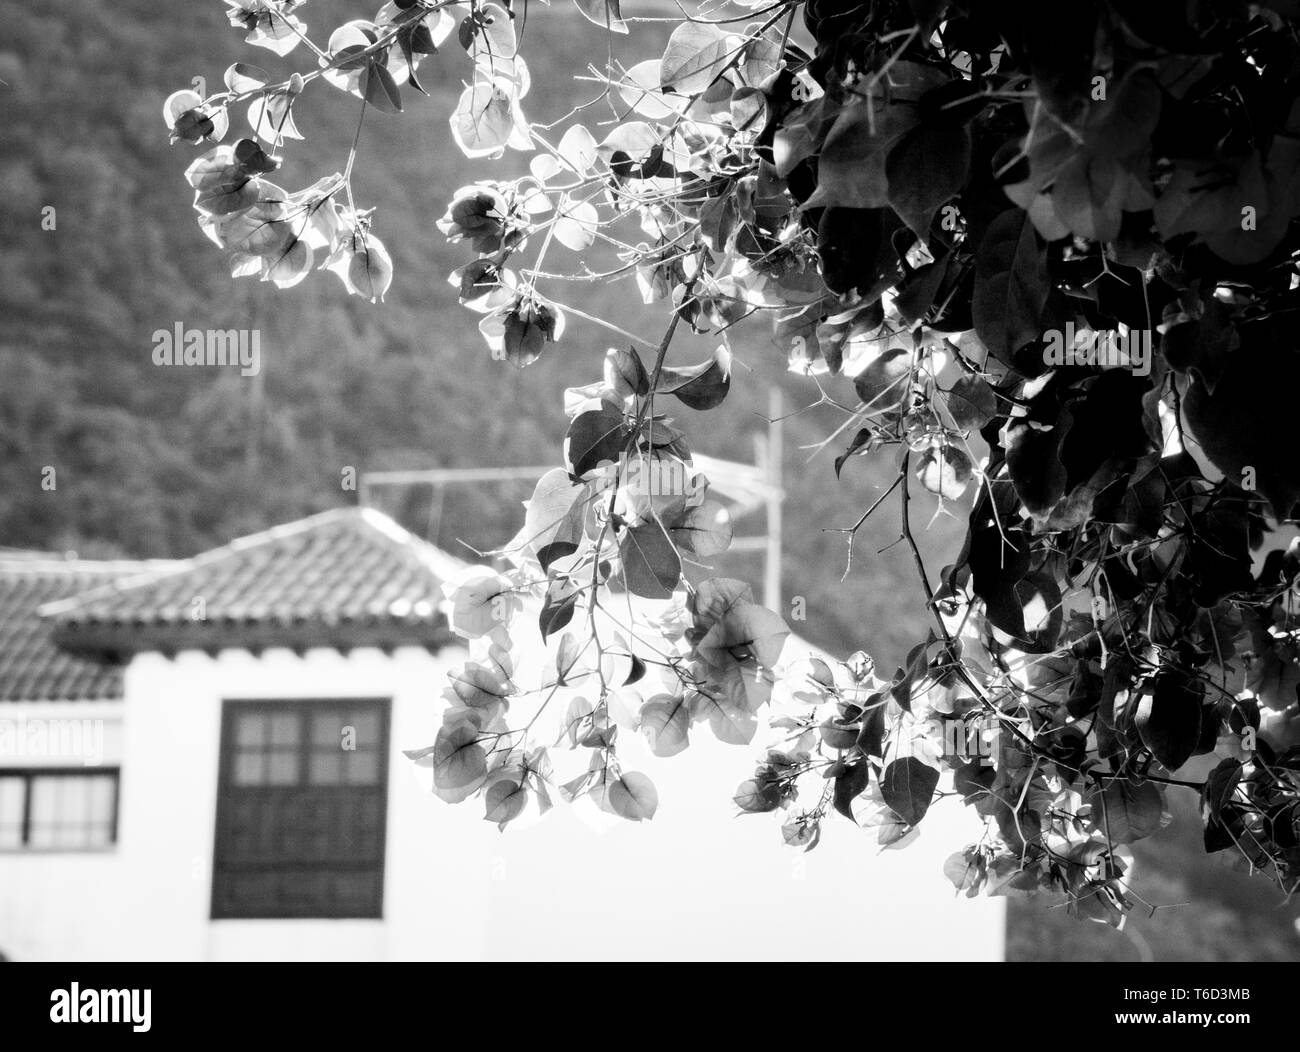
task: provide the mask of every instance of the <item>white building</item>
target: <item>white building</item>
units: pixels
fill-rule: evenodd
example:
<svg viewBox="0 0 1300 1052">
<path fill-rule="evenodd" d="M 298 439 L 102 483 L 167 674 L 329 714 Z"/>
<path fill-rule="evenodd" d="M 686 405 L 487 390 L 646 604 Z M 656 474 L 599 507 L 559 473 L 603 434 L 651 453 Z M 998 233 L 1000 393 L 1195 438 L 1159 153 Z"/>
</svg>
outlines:
<svg viewBox="0 0 1300 1052">
<path fill-rule="evenodd" d="M 792 852 L 764 817 L 736 816 L 730 795 L 754 765 L 752 751 L 703 740 L 653 770 L 661 801 L 655 821 L 597 832 L 575 809 L 559 808 L 533 827 L 499 832 L 473 802 L 451 807 L 434 798 L 402 751 L 432 742 L 446 670 L 466 656 L 439 613 L 440 584 L 459 564 L 372 509 L 326 512 L 176 563 L 98 563 L 0 551 L 0 952 L 13 959 L 237 960 L 260 959 L 1001 959 L 1004 915 L 1000 901 L 956 899 L 941 872 L 942 859 L 975 829 L 956 803 L 937 804 L 919 841 L 903 851 L 879 853 L 838 818 L 813 853 Z M 356 749 L 338 748 L 350 732 Z"/>
</svg>

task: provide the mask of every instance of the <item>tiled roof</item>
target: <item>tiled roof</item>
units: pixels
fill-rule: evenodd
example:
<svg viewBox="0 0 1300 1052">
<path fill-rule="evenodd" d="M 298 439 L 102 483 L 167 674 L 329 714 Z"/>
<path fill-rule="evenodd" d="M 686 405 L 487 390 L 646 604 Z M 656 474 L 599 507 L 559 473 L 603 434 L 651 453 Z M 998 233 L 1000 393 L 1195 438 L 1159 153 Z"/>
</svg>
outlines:
<svg viewBox="0 0 1300 1052">
<path fill-rule="evenodd" d="M 51 638 L 53 625 L 37 616 L 41 605 L 101 586 L 106 582 L 168 565 L 133 562 L 106 562 L 71 559 L 48 553 L 0 549 L 0 702 L 63 700 L 116 700 L 122 696 L 121 667 L 75 656 L 57 647 Z"/>
<path fill-rule="evenodd" d="M 153 570 L 44 607 L 41 614 L 54 623 L 56 642 L 77 652 L 112 655 L 148 650 L 200 649 L 333 646 L 344 650 L 360 646 L 445 645 L 451 637 L 440 609 L 441 584 L 464 564 L 411 534 L 375 509 L 353 507 L 333 510 L 240 539 L 162 570 Z"/>
</svg>

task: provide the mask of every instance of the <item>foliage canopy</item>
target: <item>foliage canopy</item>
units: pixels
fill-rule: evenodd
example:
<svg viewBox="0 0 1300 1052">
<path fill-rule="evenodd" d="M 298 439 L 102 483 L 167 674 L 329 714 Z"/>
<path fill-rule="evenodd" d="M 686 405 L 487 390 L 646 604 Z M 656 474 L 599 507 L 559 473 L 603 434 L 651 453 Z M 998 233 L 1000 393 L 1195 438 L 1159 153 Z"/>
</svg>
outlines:
<svg viewBox="0 0 1300 1052">
<path fill-rule="evenodd" d="M 423 62 L 461 62 L 465 84 L 448 119 L 454 144 L 483 163 L 484 179 L 453 193 L 437 229 L 466 252 L 452 279 L 494 358 L 526 367 L 562 340 L 568 313 L 629 336 L 544 294 L 561 283 L 628 280 L 666 316 L 659 344 L 611 348 L 599 379 L 566 392 L 563 461 L 540 480 L 500 569 L 476 568 L 448 586 L 451 625 L 472 642 L 471 659 L 452 676 L 438 740 L 411 754 L 446 801 L 476 797 L 501 827 L 561 795 L 635 822 L 653 818 L 659 801 L 651 779 L 626 765 L 629 739 L 660 758 L 681 752 L 702 723 L 723 742 L 751 746 L 762 722 L 773 737 L 734 800 L 743 812 L 779 812 L 786 842 L 810 850 L 832 810 L 889 845 L 907 841 L 939 795 L 957 795 L 984 820 L 984 836 L 949 859 L 948 876 L 968 895 L 1051 889 L 1082 916 L 1119 925 L 1132 905 L 1125 846 L 1161 828 L 1166 790 L 1199 792 L 1207 851 L 1231 850 L 1290 893 L 1300 880 L 1300 732 L 1296 546 L 1255 558 L 1275 524 L 1291 522 L 1300 487 L 1288 426 L 1300 365 L 1289 322 L 1300 301 L 1300 56 L 1294 0 L 1067 0 L 736 0 L 677 18 L 663 54 L 587 71 L 596 98 L 543 124 L 526 116 L 546 100 L 525 59 L 527 8 L 477 0 L 398 0 L 313 39 L 300 0 L 225 0 L 248 44 L 315 64 L 278 79 L 252 63 L 231 65 L 220 93 L 175 92 L 163 108 L 172 137 L 204 150 L 187 171 L 200 221 L 233 273 L 291 286 L 326 268 L 353 294 L 381 301 L 394 273 L 375 211 L 353 201 L 351 174 L 367 112 L 398 114 L 417 92 Z M 858 456 L 894 457 L 897 475 L 857 524 L 894 502 L 932 628 L 893 675 L 882 675 L 864 650 L 840 661 L 782 656 L 790 629 L 739 581 L 696 574 L 732 540 L 728 514 L 692 461 L 690 437 L 667 415 L 674 403 L 709 411 L 730 393 L 732 328 L 766 322 L 819 401 L 842 412 L 836 477 Z M 358 131 L 346 169 L 291 193 L 274 182 L 294 138 L 296 100 L 320 84 L 356 98 Z M 927 567 L 912 532 L 913 500 L 967 517 L 966 541 L 944 567 Z M 573 0 L 593 33 L 633 34 L 639 20 L 613 0 Z M 695 364 L 670 360 L 680 325 L 718 336 L 715 354 Z M 493 180 L 490 162 L 513 150 L 529 156 L 526 176 Z"/>
</svg>

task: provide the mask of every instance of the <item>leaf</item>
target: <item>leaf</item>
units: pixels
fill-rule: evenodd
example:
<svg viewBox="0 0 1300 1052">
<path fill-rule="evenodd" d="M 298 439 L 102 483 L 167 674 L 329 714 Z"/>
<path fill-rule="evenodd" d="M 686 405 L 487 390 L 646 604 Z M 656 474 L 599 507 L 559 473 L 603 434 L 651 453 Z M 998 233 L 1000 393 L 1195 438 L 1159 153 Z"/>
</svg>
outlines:
<svg viewBox="0 0 1300 1052">
<path fill-rule="evenodd" d="M 955 426 L 962 430 L 980 430 L 996 415 L 997 405 L 995 393 L 990 385 L 981 377 L 971 374 L 963 374 L 946 394 L 946 406 Z"/>
<path fill-rule="evenodd" d="M 662 120 L 673 117 L 684 111 L 690 101 L 685 97 L 664 92 L 660 87 L 662 63 L 657 58 L 636 63 L 619 82 L 619 92 L 624 102 L 638 114 L 650 120 Z"/>
<path fill-rule="evenodd" d="M 604 361 L 604 378 L 607 385 L 622 399 L 632 395 L 642 397 L 649 393 L 649 378 L 640 357 L 633 348 L 625 349 L 620 348 L 607 351 Z"/>
<path fill-rule="evenodd" d="M 743 605 L 754 603 L 754 597 L 750 586 L 742 581 L 725 578 L 710 578 L 700 583 L 688 601 L 698 628 L 708 629 L 719 623 L 732 611 Z"/>
<path fill-rule="evenodd" d="M 820 841 L 821 830 L 820 821 L 814 817 L 802 815 L 794 815 L 783 823 L 781 830 L 785 844 L 794 847 L 803 847 L 805 852 L 812 850 Z"/>
<path fill-rule="evenodd" d="M 750 38 L 744 48 L 744 57 L 737 69 L 744 84 L 757 89 L 772 77 L 779 73 L 782 67 L 782 41 L 770 33 Z"/>
<path fill-rule="evenodd" d="M 964 126 L 955 129 L 938 124 L 922 123 L 905 134 L 888 153 L 885 166 L 888 202 L 919 239 L 927 240 L 932 222 L 939 208 L 961 191 L 967 180 L 971 163 L 972 143 L 970 130 Z"/>
<path fill-rule="evenodd" d="M 592 169 L 598 156 L 598 147 L 591 133 L 583 125 L 574 125 L 565 132 L 557 146 L 556 151 L 560 160 L 579 176 L 587 176 Z"/>
<path fill-rule="evenodd" d="M 629 433 L 622 413 L 618 410 L 607 407 L 580 413 L 570 424 L 565 440 L 565 458 L 570 467 L 570 474 L 578 478 L 604 462 L 616 463 L 624 450 Z"/>
<path fill-rule="evenodd" d="M 726 33 L 716 26 L 700 22 L 687 21 L 680 24 L 672 33 L 661 61 L 660 87 L 682 95 L 692 95 L 702 93 L 735 61 L 744 42 L 742 37 Z"/>
<path fill-rule="evenodd" d="M 561 685 L 566 683 L 570 674 L 577 665 L 582 656 L 583 648 L 572 633 L 566 633 L 561 639 L 556 655 L 555 664 L 557 675 L 557 683 Z"/>
<path fill-rule="evenodd" d="M 1221 761 L 1207 776 L 1201 795 L 1201 814 L 1204 824 L 1207 851 L 1219 850 L 1208 845 L 1217 838 L 1222 848 L 1232 843 L 1232 838 L 1225 831 L 1225 819 L 1231 823 L 1234 817 L 1231 813 L 1225 814 L 1225 809 L 1229 808 L 1242 778 L 1243 768 L 1240 761 L 1228 758 Z"/>
<path fill-rule="evenodd" d="M 474 566 L 467 569 L 443 585 L 443 589 L 452 606 L 448 620 L 453 631 L 465 638 L 476 638 L 487 634 L 500 625 L 507 624 L 520 603 L 510 579 L 488 567 Z"/>
<path fill-rule="evenodd" d="M 371 233 L 361 237 L 352 238 L 353 250 L 337 262 L 346 266 L 340 273 L 350 293 L 358 295 L 372 302 L 382 301 L 392 281 L 393 269 L 391 258 L 382 242 Z"/>
<path fill-rule="evenodd" d="M 298 239 L 283 253 L 273 261 L 269 261 L 264 271 L 263 280 L 271 280 L 279 289 L 293 287 L 304 279 L 310 271 L 314 260 L 314 253 L 310 246 Z"/>
<path fill-rule="evenodd" d="M 431 29 L 425 20 L 414 18 L 402 25 L 397 34 L 397 42 L 408 69 L 407 82 L 412 88 L 424 94 L 429 94 L 418 81 L 416 73 L 417 56 L 433 54 L 437 53 L 439 43 L 449 35 L 455 21 L 446 10 L 438 11 L 434 29 Z"/>
<path fill-rule="evenodd" d="M 943 865 L 943 872 L 957 891 L 966 891 L 971 894 L 976 891 L 984 878 L 981 865 L 982 857 L 976 849 L 968 848 L 951 854 Z"/>
<path fill-rule="evenodd" d="M 633 179 L 647 179 L 662 175 L 670 176 L 674 174 L 672 166 L 664 161 L 664 146 L 661 135 L 649 124 L 643 121 L 629 121 L 613 129 L 597 147 L 598 156 L 608 165 L 615 176 L 622 180 Z"/>
<path fill-rule="evenodd" d="M 382 112 L 393 114 L 401 112 L 400 89 L 381 58 L 374 56 L 363 72 L 360 85 L 362 94 L 366 102 Z"/>
<path fill-rule="evenodd" d="M 716 350 L 712 359 L 692 367 L 662 369 L 656 391 L 660 393 L 671 393 L 691 409 L 706 410 L 714 408 L 724 400 L 729 390 L 730 382 L 731 356 L 727 349 L 720 345 Z"/>
<path fill-rule="evenodd" d="M 935 261 L 912 270 L 898 287 L 895 302 L 898 311 L 909 324 L 923 320 L 936 303 L 945 287 L 953 261 L 949 252 L 943 251 Z M 941 311 L 944 305 L 940 302 L 938 306 Z"/>
<path fill-rule="evenodd" d="M 1086 799 L 1091 808 L 1090 823 L 1112 843 L 1127 844 L 1154 834 L 1166 823 L 1168 816 L 1164 809 L 1164 797 L 1159 785 L 1150 781 L 1134 784 L 1118 779 L 1109 782 L 1104 789 L 1094 789 Z"/>
<path fill-rule="evenodd" d="M 842 468 L 849 458 L 869 444 L 872 436 L 872 431 L 867 428 L 861 428 L 849 445 L 836 459 L 834 463 L 835 475 L 839 479 Z"/>
<path fill-rule="evenodd" d="M 620 816 L 634 822 L 653 819 L 658 806 L 658 798 L 656 789 L 648 777 L 638 772 L 624 772 L 622 776 L 608 784 L 606 797 L 609 807 Z"/>
<path fill-rule="evenodd" d="M 1051 287 L 1048 275 L 1046 249 L 1024 211 L 1013 208 L 1001 214 L 990 225 L 979 247 L 972 305 L 973 324 L 979 337 L 994 355 L 1007 363 L 1025 345 L 1040 338 L 1042 317 Z"/>
<path fill-rule="evenodd" d="M 620 0 L 575 0 L 576 5 L 584 17 L 595 24 L 606 28 L 612 32 L 626 34 L 628 30 L 626 24 L 622 19 L 620 11 Z"/>
<path fill-rule="evenodd" d="M 435 743 L 432 755 L 432 762 L 435 786 L 441 789 L 458 790 L 477 785 L 486 775 L 486 754 L 477 742 L 478 732 L 470 723 L 460 723 L 440 730 Z"/>
<path fill-rule="evenodd" d="M 778 614 L 752 602 L 741 601 L 731 604 L 699 639 L 695 649 L 701 658 L 717 669 L 726 669 L 745 662 L 753 662 L 766 669 L 774 668 L 778 662 L 790 629 Z"/>
<path fill-rule="evenodd" d="M 1201 732 L 1203 688 L 1183 675 L 1171 671 L 1158 674 L 1148 690 L 1141 696 L 1133 716 L 1134 724 L 1142 742 L 1168 771 L 1176 771 L 1195 753 Z"/>
<path fill-rule="evenodd" d="M 576 551 L 582 536 L 582 522 L 587 503 L 582 499 L 587 490 L 583 485 L 574 483 L 568 472 L 561 468 L 555 468 L 543 475 L 526 505 L 522 538 L 525 543 L 532 545 L 545 570 L 554 559 Z M 549 560 L 541 560 L 544 552 L 549 554 Z"/>
<path fill-rule="evenodd" d="M 854 388 L 865 409 L 874 414 L 889 413 L 898 410 L 909 397 L 915 362 L 913 354 L 908 350 L 897 347 L 889 347 L 874 356 L 866 366 L 853 377 Z"/>
<path fill-rule="evenodd" d="M 296 127 L 292 113 L 293 98 L 283 91 L 267 91 L 255 98 L 250 104 L 248 112 L 248 122 L 257 137 L 269 143 L 275 143 L 283 139 L 301 140 L 303 137 Z"/>
<path fill-rule="evenodd" d="M 785 116 L 774 135 L 772 144 L 773 160 L 777 175 L 785 179 L 804 160 L 816 154 L 822 142 L 828 122 L 824 98 L 820 96 L 803 104 Z"/>
<path fill-rule="evenodd" d="M 932 443 L 925 449 L 918 463 L 916 473 L 923 486 L 930 492 L 945 499 L 956 500 L 965 492 L 972 477 L 973 467 L 970 457 L 960 448 L 949 442 L 940 440 Z"/>
<path fill-rule="evenodd" d="M 518 43 L 514 20 L 506 9 L 497 3 L 478 4 L 475 14 L 476 25 L 470 52 L 476 64 L 484 64 L 496 59 L 512 60 L 518 53 Z"/>
<path fill-rule="evenodd" d="M 496 823 L 502 831 L 507 824 L 522 813 L 528 801 L 528 791 L 521 783 L 509 778 L 492 783 L 485 794 L 485 820 Z"/>
<path fill-rule="evenodd" d="M 771 780 L 754 778 L 741 783 L 733 797 L 734 801 L 741 810 L 748 813 L 764 813 L 774 811 L 780 804 L 781 796 L 779 784 Z"/>
<path fill-rule="evenodd" d="M 886 766 L 880 778 L 879 786 L 885 802 L 908 826 L 917 826 L 928 810 L 939 780 L 939 772 L 915 757 L 910 756 L 894 760 Z"/>
<path fill-rule="evenodd" d="M 236 62 L 227 69 L 224 76 L 224 82 L 229 90 L 234 93 L 240 94 L 263 87 L 270 81 L 270 74 L 260 67 L 240 62 Z"/>
<path fill-rule="evenodd" d="M 740 708 L 728 697 L 698 692 L 693 694 L 688 702 L 693 718 L 697 720 L 707 720 L 716 738 L 722 742 L 735 745 L 748 745 L 753 739 L 757 730 L 757 721 L 753 714 Z"/>
<path fill-rule="evenodd" d="M 708 499 L 701 505 L 687 509 L 684 515 L 669 530 L 671 538 L 678 547 L 702 558 L 707 558 L 720 554 L 728 548 L 732 539 L 732 524 L 730 514 L 719 501 Z"/>
<path fill-rule="evenodd" d="M 640 730 L 646 738 L 653 754 L 660 757 L 669 757 L 679 753 L 688 747 L 690 715 L 684 696 L 659 694 L 646 701 L 640 711 Z"/>
<path fill-rule="evenodd" d="M 581 251 L 589 247 L 594 243 L 599 225 L 599 218 L 596 208 L 588 202 L 577 202 L 564 205 L 554 221 L 553 232 L 555 239 L 568 248 L 574 251 Z"/>
<path fill-rule="evenodd" d="M 555 541 L 535 550 L 542 571 L 547 571 L 557 561 L 568 557 L 578 551 L 578 544 L 567 541 Z"/>
<path fill-rule="evenodd" d="M 448 674 L 451 691 L 457 703 L 473 708 L 493 709 L 508 703 L 513 687 L 505 670 L 496 663 L 467 662 Z"/>
<path fill-rule="evenodd" d="M 891 150 L 914 125 L 917 119 L 916 107 L 902 103 L 884 105 L 878 97 L 872 101 L 856 100 L 842 108 L 827 133 L 818 158 L 818 181 L 816 190 L 804 204 L 804 208 L 839 207 L 867 209 L 884 207 L 889 201 L 886 161 Z M 792 158 L 802 151 L 792 144 L 786 148 L 792 152 L 782 166 L 790 169 Z"/>
<path fill-rule="evenodd" d="M 854 822 L 852 802 L 868 785 L 870 768 L 867 762 L 861 761 L 848 767 L 836 777 L 833 795 L 833 805 L 837 811 Z"/>
<path fill-rule="evenodd" d="M 519 141 L 518 113 L 517 106 L 498 80 L 476 72 L 472 85 L 464 90 L 450 119 L 453 137 L 466 157 L 499 156 L 508 145 L 527 149 Z"/>
<path fill-rule="evenodd" d="M 1167 239 L 1183 234 L 1193 234 L 1200 241 L 1242 232 L 1243 208 L 1252 207 L 1261 219 L 1269 213 L 1269 191 L 1259 152 L 1252 152 L 1244 157 L 1225 160 L 1181 160 L 1176 163 L 1168 181 L 1154 207 L 1155 222 L 1160 235 Z M 1259 255 L 1242 262 L 1253 262 L 1265 256 L 1277 244 L 1266 222 L 1246 240 L 1259 245 Z"/>
<path fill-rule="evenodd" d="M 623 578 L 629 592 L 644 598 L 665 599 L 671 596 L 681 577 L 681 560 L 672 542 L 658 521 L 653 520 L 625 530 L 619 542 L 619 551 L 623 567 Z"/>
<path fill-rule="evenodd" d="M 554 633 L 562 629 L 572 620 L 580 592 L 573 591 L 566 595 L 556 595 L 549 587 L 539 617 L 539 629 L 544 640 Z"/>
<path fill-rule="evenodd" d="M 948 83 L 948 78 L 935 67 L 901 60 L 890 67 L 883 83 L 873 83 L 864 95 L 840 108 L 822 143 L 818 163 L 818 182 L 816 192 L 803 204 L 804 208 L 833 206 L 864 209 L 881 208 L 889 203 L 889 185 L 886 164 L 890 153 L 906 134 L 917 126 L 919 115 L 916 101 L 928 91 Z"/>
<path fill-rule="evenodd" d="M 823 742 L 829 748 L 840 750 L 852 748 L 858 741 L 861 729 L 857 723 L 845 723 L 837 717 L 832 716 L 823 721 L 818 728 Z"/>
</svg>

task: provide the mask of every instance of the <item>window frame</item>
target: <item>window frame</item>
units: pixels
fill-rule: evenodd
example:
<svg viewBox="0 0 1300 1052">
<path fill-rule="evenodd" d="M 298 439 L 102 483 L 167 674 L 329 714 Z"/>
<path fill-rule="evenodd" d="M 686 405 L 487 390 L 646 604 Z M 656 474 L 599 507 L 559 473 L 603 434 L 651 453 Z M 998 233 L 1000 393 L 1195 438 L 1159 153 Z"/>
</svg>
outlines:
<svg viewBox="0 0 1300 1052">
<path fill-rule="evenodd" d="M 0 767 L 0 779 L 21 778 L 23 785 L 23 800 L 20 844 L 13 846 L 0 845 L 0 855 L 47 854 L 103 854 L 115 851 L 119 842 L 121 795 L 121 767 L 117 765 L 96 766 Z M 112 778 L 112 803 L 108 842 L 101 845 L 60 846 L 31 844 L 32 820 L 33 780 L 44 777 Z"/>
<path fill-rule="evenodd" d="M 359 696 L 355 697 L 223 698 L 220 725 L 218 776 L 214 822 L 209 919 L 215 921 L 264 920 L 382 920 L 384 916 L 387 857 L 392 709 L 392 697 Z M 229 840 L 227 810 L 242 793 L 284 797 L 313 792 L 332 794 L 369 793 L 378 797 L 378 820 L 374 861 L 355 865 L 357 871 L 375 871 L 376 892 L 368 908 L 355 910 L 329 906 L 320 900 L 294 908 L 231 908 L 222 898 L 222 877 L 237 866 L 223 865 L 223 854 L 227 860 L 236 855 Z M 312 716 L 321 712 L 353 708 L 374 712 L 378 719 L 377 769 L 374 782 L 311 783 L 311 757 L 316 745 L 312 736 Z M 239 784 L 234 779 L 236 759 L 242 749 L 237 739 L 239 717 L 251 712 L 270 717 L 291 714 L 298 722 L 298 738 L 294 749 L 298 767 L 296 781 L 286 784 L 271 783 Z M 331 873 L 347 868 L 331 862 L 295 863 L 286 861 L 282 867 Z M 258 751 L 271 749 L 270 736 Z M 274 872 L 278 867 L 267 865 L 265 869 Z"/>
</svg>

